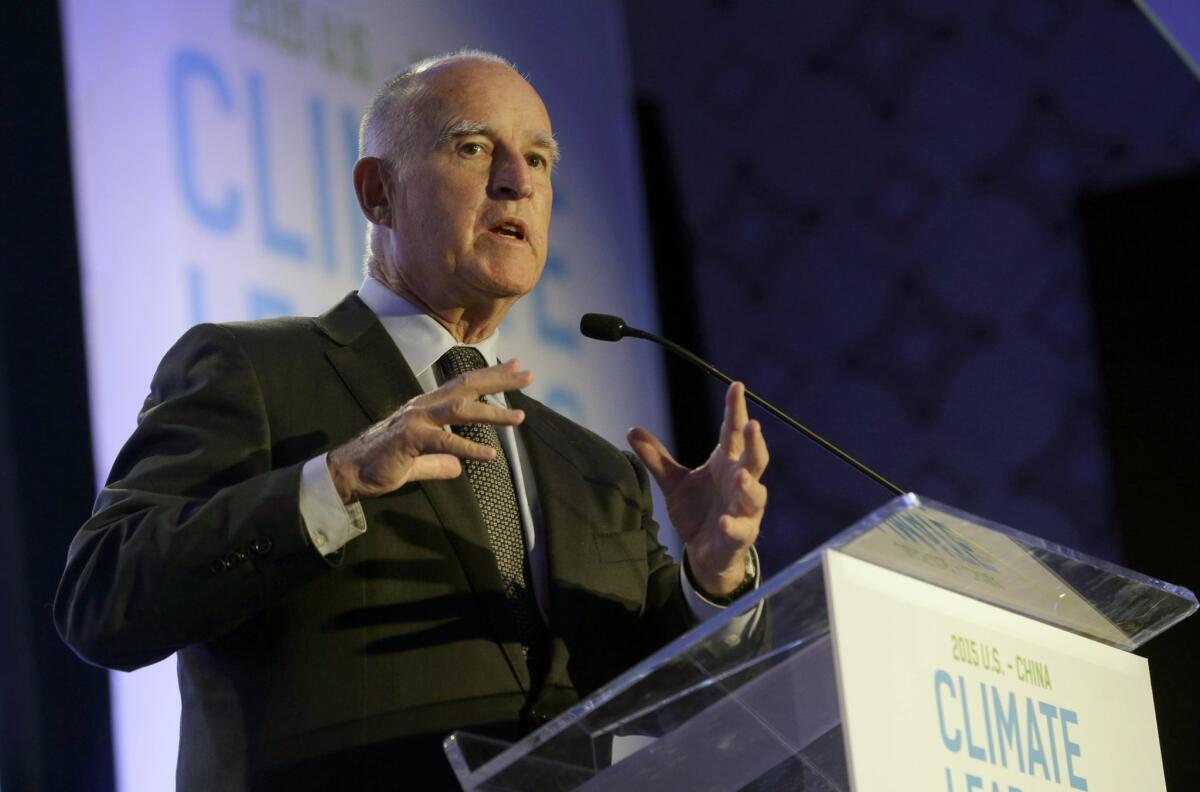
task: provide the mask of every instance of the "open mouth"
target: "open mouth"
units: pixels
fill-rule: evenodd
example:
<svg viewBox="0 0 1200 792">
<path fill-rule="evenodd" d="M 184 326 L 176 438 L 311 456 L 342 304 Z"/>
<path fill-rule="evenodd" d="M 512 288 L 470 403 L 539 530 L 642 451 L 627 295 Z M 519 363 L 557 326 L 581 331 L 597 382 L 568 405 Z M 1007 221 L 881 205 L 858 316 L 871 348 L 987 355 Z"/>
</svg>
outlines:
<svg viewBox="0 0 1200 792">
<path fill-rule="evenodd" d="M 510 222 L 503 222 L 489 229 L 493 233 L 503 237 L 519 241 L 525 240 L 526 236 L 524 230 L 520 225 Z"/>
</svg>

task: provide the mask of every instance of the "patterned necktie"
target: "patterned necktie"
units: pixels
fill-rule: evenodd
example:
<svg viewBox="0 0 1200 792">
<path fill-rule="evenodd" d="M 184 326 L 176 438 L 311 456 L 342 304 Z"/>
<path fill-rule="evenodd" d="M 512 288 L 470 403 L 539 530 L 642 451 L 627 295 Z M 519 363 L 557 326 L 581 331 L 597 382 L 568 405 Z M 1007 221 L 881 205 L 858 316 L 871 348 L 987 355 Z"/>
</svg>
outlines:
<svg viewBox="0 0 1200 792">
<path fill-rule="evenodd" d="M 463 460 L 464 467 L 484 520 L 490 544 L 503 582 L 506 607 L 516 623 L 524 657 L 529 658 L 531 647 L 537 643 L 543 627 L 526 573 L 526 547 L 514 485 L 507 458 L 499 439 L 495 426 L 488 424 L 468 424 L 452 427 L 455 433 L 469 440 L 490 446 L 496 450 L 496 456 L 490 461 Z M 455 345 L 438 360 L 445 380 L 485 366 L 484 358 L 476 348 Z"/>
</svg>

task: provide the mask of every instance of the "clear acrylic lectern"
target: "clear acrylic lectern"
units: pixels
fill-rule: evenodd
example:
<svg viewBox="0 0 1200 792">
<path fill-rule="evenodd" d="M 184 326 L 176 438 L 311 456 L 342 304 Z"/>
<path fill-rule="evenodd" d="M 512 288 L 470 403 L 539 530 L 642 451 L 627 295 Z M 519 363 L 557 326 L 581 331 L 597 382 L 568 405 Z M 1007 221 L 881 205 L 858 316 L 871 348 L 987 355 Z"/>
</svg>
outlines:
<svg viewBox="0 0 1200 792">
<path fill-rule="evenodd" d="M 785 789 L 849 792 L 821 554 L 830 548 L 1130 652 L 1198 609 L 1195 594 L 911 494 L 898 497 L 781 572 L 719 616 L 699 625 L 518 743 L 511 744 L 460 732 L 445 740 L 445 751 L 465 790 L 752 790 Z M 729 621 L 760 608 L 752 630 L 740 635 Z"/>
</svg>

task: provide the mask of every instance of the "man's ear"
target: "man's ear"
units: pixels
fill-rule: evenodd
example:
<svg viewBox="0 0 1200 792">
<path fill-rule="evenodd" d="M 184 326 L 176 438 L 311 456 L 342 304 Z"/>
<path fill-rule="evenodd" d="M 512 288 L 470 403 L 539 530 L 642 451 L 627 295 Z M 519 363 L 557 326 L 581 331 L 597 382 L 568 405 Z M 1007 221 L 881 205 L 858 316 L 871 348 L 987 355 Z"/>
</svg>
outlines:
<svg viewBox="0 0 1200 792">
<path fill-rule="evenodd" d="M 361 211 L 368 221 L 377 225 L 390 227 L 392 222 L 390 201 L 391 191 L 391 169 L 384 160 L 373 156 L 359 158 L 353 169 L 353 178 L 356 195 Z"/>
</svg>

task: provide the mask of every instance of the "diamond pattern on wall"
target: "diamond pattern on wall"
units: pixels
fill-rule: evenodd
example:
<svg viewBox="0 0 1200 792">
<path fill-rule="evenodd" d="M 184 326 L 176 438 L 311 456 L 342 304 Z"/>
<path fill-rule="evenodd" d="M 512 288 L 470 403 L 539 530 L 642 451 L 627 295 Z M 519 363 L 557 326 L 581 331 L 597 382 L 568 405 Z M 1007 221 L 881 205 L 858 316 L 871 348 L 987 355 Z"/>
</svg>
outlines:
<svg viewBox="0 0 1200 792">
<path fill-rule="evenodd" d="M 741 328 L 739 322 L 738 333 L 745 334 L 743 350 L 752 349 L 756 351 L 755 356 L 745 355 L 732 364 L 738 369 L 727 371 L 731 376 L 744 378 L 761 397 L 785 409 L 781 401 L 812 382 L 814 378 L 812 367 L 798 355 L 790 339 L 780 336 L 777 330 L 773 333 L 746 331 Z"/>
<path fill-rule="evenodd" d="M 857 91 L 871 106 L 880 120 L 890 120 L 900 112 L 924 66 L 947 49 L 954 35 L 954 28 L 948 24 L 932 20 L 893 0 L 864 0 L 847 27 L 825 48 L 815 53 L 807 62 L 812 73 L 838 79 Z"/>
<path fill-rule="evenodd" d="M 911 487 L 913 491 L 950 505 L 970 503 L 975 501 L 979 493 L 979 488 L 964 474 L 950 462 L 933 454 L 922 459 L 906 480 L 903 486 Z"/>
<path fill-rule="evenodd" d="M 735 281 L 743 286 L 751 302 L 761 302 L 776 283 L 780 269 L 802 241 L 813 233 L 820 221 L 820 212 L 815 206 L 796 203 L 781 194 L 759 174 L 752 163 L 742 162 L 734 166 L 726 187 L 716 194 L 721 197 L 707 219 L 693 235 L 698 247 L 708 246 L 737 276 Z"/>
<path fill-rule="evenodd" d="M 1056 97 L 1050 91 L 1037 91 L 1030 99 L 1023 117 L 1012 138 L 1000 151 L 979 167 L 975 179 L 980 190 L 1012 200 L 1025 207 L 1047 232 L 1062 233 L 1073 227 L 1075 201 L 1079 190 L 1097 183 L 1101 174 L 1111 165 L 1124 157 L 1127 148 L 1121 141 L 1086 130 L 1067 116 Z"/>
<path fill-rule="evenodd" d="M 778 77 L 778 72 L 772 65 L 753 53 L 736 52 L 717 59 L 711 65 L 701 82 L 703 89 L 700 96 L 701 102 L 716 119 L 727 122 L 731 118 L 743 119 L 759 107 L 770 93 Z"/>
<path fill-rule="evenodd" d="M 908 239 L 915 233 L 932 209 L 941 192 L 940 186 L 934 178 L 900 156 L 892 156 L 885 160 L 873 176 L 867 188 L 859 199 L 859 206 L 862 216 L 873 226 L 882 232 L 897 239 Z"/>
<path fill-rule="evenodd" d="M 1076 10 L 1073 3 L 1068 0 L 996 0 L 993 6 L 991 21 L 996 31 L 1021 49 L 1034 53 L 1043 53 L 1053 45 L 1068 26 Z"/>
<path fill-rule="evenodd" d="M 809 450 L 814 446 L 798 438 L 787 442 L 809 446 L 788 447 L 780 454 L 774 453 L 766 481 L 770 492 L 770 513 L 764 520 L 759 547 L 764 540 L 770 547 L 779 547 L 789 560 L 797 559 L 813 547 L 811 525 L 849 527 L 863 516 L 862 504 L 849 497 L 843 496 L 813 484 L 805 469 L 806 453 L 821 453 Z M 886 495 L 879 489 L 877 502 L 881 502 Z M 856 475 L 847 468 L 847 476 Z M 787 445 L 776 440 L 777 445 Z"/>
<path fill-rule="evenodd" d="M 896 282 L 890 302 L 875 327 L 846 350 L 844 364 L 848 374 L 879 382 L 903 403 L 914 421 L 927 424 L 937 416 L 943 398 L 959 368 L 982 348 L 990 334 L 989 325 L 983 321 L 960 313 L 936 300 L 916 277 L 905 277 Z"/>
<path fill-rule="evenodd" d="M 1021 425 L 1021 404 L 955 404 L 952 422 L 944 400 L 978 394 L 980 369 L 1016 384 L 995 394 L 998 399 L 1028 399 L 1032 388 L 1048 416 L 1070 414 L 1079 398 L 1095 404 L 1100 392 L 1073 208 L 1081 191 L 1168 173 L 1200 159 L 1200 87 L 1130 0 L 856 0 L 838 5 L 735 0 L 626 2 L 638 90 L 658 102 L 674 136 L 672 154 L 684 187 L 687 230 L 698 256 L 695 278 L 703 342 L 722 367 L 858 453 L 892 479 L 968 511 L 994 517 L 998 501 L 1009 505 L 1017 528 L 1075 545 L 1074 524 L 1102 555 L 1112 549 L 1116 530 L 1106 503 L 1107 464 L 1094 416 L 1076 416 L 1045 437 L 1041 422 Z M 882 493 L 824 468 L 811 445 L 771 426 L 771 507 L 760 545 L 766 569 L 778 569 L 878 505 Z M 1014 417 L 1004 449 L 963 438 L 963 421 L 988 422 L 997 410 Z M 1021 464 L 1011 454 L 1018 448 L 1040 449 Z M 818 421 L 811 413 L 814 400 L 825 408 Z M 829 429 L 853 426 L 851 438 Z"/>
<path fill-rule="evenodd" d="M 1081 396 L 1065 407 L 1062 418 L 1053 435 L 1046 438 L 1040 450 L 1029 460 L 1015 468 L 1010 479 L 1010 488 L 1016 495 L 1039 501 L 1055 509 L 1082 534 L 1100 529 L 1106 522 L 1111 511 L 1102 443 L 1100 437 L 1099 418 L 1089 397 Z"/>
<path fill-rule="evenodd" d="M 1083 286 L 1074 271 L 1063 273 L 1047 285 L 1026 317 L 1026 323 L 1031 335 L 1068 362 L 1076 361 L 1091 351 L 1090 315 Z"/>
</svg>

